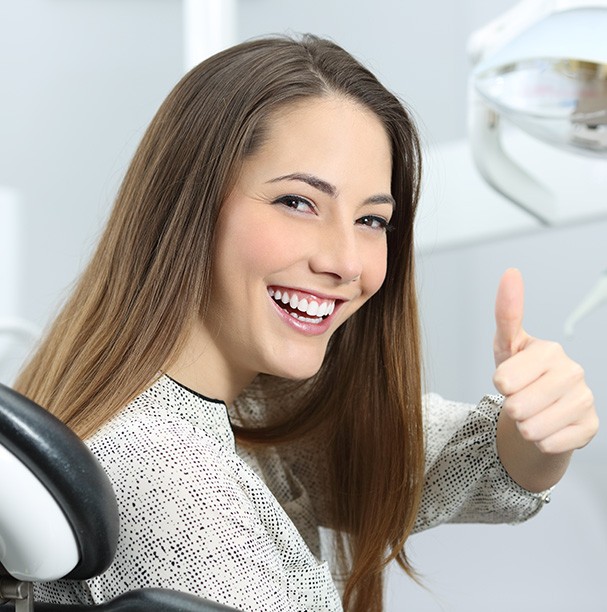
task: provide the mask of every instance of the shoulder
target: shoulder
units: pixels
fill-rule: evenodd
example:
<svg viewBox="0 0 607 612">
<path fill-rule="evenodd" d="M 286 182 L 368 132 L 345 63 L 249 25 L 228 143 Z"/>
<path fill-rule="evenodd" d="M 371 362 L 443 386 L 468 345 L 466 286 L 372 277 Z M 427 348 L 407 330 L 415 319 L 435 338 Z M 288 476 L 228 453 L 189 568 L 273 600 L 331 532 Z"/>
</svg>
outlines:
<svg viewBox="0 0 607 612">
<path fill-rule="evenodd" d="M 85 442 L 101 463 L 113 484 L 119 498 L 129 491 L 136 492 L 139 500 L 141 491 L 151 488 L 158 492 L 172 490 L 191 495 L 196 488 L 201 495 L 204 490 L 238 488 L 233 437 L 225 409 L 218 404 L 189 407 L 179 404 L 167 404 L 165 400 L 152 393 L 143 392 Z M 216 414 L 204 414 L 206 409 Z"/>
</svg>

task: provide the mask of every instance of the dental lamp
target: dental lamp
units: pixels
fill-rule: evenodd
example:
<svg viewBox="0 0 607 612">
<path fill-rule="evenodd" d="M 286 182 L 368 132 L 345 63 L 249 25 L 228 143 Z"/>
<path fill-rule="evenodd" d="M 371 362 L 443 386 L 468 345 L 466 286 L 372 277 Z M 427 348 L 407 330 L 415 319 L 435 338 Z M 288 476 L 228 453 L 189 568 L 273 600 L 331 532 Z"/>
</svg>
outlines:
<svg viewBox="0 0 607 612">
<path fill-rule="evenodd" d="M 504 123 L 510 129 L 520 130 L 540 141 L 555 146 L 560 150 L 594 159 L 594 174 L 601 188 L 607 181 L 607 0 L 523 0 L 509 11 L 472 35 L 468 44 L 468 54 L 473 66 L 470 82 L 469 133 L 472 155 L 479 172 L 492 187 L 547 226 L 559 221 L 557 197 L 547 185 L 533 176 L 506 148 L 503 141 Z M 600 189 L 594 196 L 607 213 L 607 195 Z M 576 177 L 575 155 L 570 155 L 566 172 Z"/>
</svg>

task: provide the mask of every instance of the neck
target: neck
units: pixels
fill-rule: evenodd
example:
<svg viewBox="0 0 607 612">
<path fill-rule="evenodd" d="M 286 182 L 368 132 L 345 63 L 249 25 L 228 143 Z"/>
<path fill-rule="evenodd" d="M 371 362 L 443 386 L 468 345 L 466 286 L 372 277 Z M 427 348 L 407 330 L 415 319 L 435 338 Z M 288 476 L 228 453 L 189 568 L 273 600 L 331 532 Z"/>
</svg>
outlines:
<svg viewBox="0 0 607 612">
<path fill-rule="evenodd" d="M 214 344 L 196 334 L 191 334 L 188 339 L 184 348 L 164 372 L 172 378 L 183 385 L 207 397 L 222 400 L 229 405 L 253 379 L 256 373 L 238 371 L 227 363 L 217 351 Z"/>
</svg>

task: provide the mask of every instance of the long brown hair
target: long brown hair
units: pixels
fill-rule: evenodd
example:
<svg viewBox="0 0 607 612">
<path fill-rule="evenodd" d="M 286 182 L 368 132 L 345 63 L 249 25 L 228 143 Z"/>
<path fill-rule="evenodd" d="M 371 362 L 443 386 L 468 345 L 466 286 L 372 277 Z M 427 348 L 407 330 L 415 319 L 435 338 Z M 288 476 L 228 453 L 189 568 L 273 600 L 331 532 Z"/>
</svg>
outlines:
<svg viewBox="0 0 607 612">
<path fill-rule="evenodd" d="M 180 351 L 191 323 L 207 311 L 213 252 L 213 238 L 219 211 L 246 157 L 258 149 L 273 113 L 283 106 L 306 99 L 333 94 L 346 95 L 373 111 L 384 124 L 392 145 L 392 193 L 397 203 L 388 240 L 388 272 L 381 290 L 333 335 L 321 370 L 312 381 L 299 409 L 290 421 L 258 429 L 235 428 L 238 439 L 245 444 L 276 444 L 321 431 L 326 440 L 330 485 L 326 493 L 331 512 L 331 525 L 337 528 L 341 565 L 348 573 L 343 607 L 356 612 L 382 610 L 384 566 L 395 557 L 408 573 L 413 574 L 403 546 L 413 527 L 423 483 L 420 359 L 413 254 L 413 221 L 419 193 L 421 157 L 415 126 L 400 101 L 387 91 L 367 69 L 334 43 L 307 35 L 300 39 L 276 37 L 245 42 L 207 59 L 184 77 L 165 100 L 145 134 L 124 179 L 104 233 L 90 263 L 39 348 L 17 380 L 16 388 L 47 408 L 83 437 L 88 437 L 152 382 Z"/>
</svg>

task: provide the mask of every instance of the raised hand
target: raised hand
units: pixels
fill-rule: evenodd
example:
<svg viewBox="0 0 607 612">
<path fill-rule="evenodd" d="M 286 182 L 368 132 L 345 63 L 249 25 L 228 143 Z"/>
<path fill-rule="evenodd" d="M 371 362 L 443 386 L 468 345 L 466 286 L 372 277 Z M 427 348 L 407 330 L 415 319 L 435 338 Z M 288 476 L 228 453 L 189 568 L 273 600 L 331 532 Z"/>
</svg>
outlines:
<svg viewBox="0 0 607 612">
<path fill-rule="evenodd" d="M 557 455 L 585 446 L 597 433 L 598 421 L 593 396 L 585 381 L 583 369 L 566 355 L 559 343 L 536 339 L 526 333 L 523 327 L 524 291 L 522 276 L 517 269 L 508 269 L 502 277 L 497 294 L 495 311 L 496 327 L 494 354 L 497 367 L 494 376 L 494 383 L 497 389 L 505 398 L 502 412 L 516 425 L 516 429 L 524 441 L 532 443 L 544 454 Z"/>
</svg>

